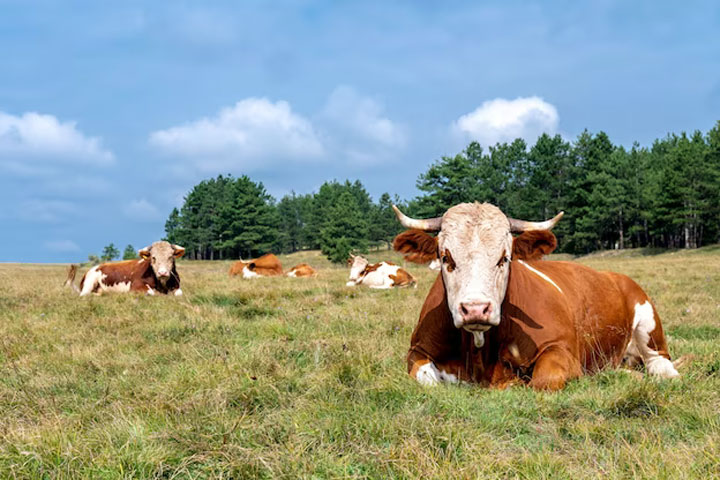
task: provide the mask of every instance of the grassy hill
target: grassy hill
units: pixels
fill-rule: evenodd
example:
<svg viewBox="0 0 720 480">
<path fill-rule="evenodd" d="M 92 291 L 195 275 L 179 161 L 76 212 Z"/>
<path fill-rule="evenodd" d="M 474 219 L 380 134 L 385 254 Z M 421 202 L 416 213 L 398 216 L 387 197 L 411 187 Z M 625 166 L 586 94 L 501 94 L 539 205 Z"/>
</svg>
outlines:
<svg viewBox="0 0 720 480">
<path fill-rule="evenodd" d="M 674 252 L 655 255 L 595 255 L 576 260 L 593 267 L 624 272 L 636 279 L 655 300 L 667 332 L 672 355 L 695 355 L 679 380 L 657 381 L 623 370 L 612 370 L 571 382 L 563 392 L 548 394 L 517 387 L 501 392 L 466 385 L 424 389 L 406 376 L 405 359 L 411 333 L 435 272 L 411 264 L 408 268 L 419 280 L 419 288 L 385 291 L 344 287 L 348 269 L 331 266 L 317 251 L 281 257 L 285 268 L 306 261 L 321 270 L 315 279 L 281 278 L 246 280 L 226 276 L 231 262 L 180 262 L 184 298 L 114 295 L 81 299 L 61 287 L 65 272 L 62 266 L 0 265 L 0 477 L 5 478 L 705 478 L 720 477 L 720 251 Z M 371 253 L 370 258 L 402 261 L 392 252 Z"/>
</svg>

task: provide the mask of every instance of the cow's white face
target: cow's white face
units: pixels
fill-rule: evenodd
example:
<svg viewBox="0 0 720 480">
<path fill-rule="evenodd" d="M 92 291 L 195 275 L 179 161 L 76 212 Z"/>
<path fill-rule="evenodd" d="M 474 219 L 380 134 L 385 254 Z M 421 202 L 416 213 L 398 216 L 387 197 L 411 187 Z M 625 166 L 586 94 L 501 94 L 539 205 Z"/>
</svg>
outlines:
<svg viewBox="0 0 720 480">
<path fill-rule="evenodd" d="M 507 290 L 512 249 L 512 238 L 508 218 L 496 207 L 489 204 L 459 204 L 449 209 L 442 218 L 442 228 L 438 236 L 438 252 L 442 265 L 442 273 L 447 295 L 448 304 L 455 326 L 477 334 L 499 324 L 501 317 L 501 306 Z"/>
<path fill-rule="evenodd" d="M 359 279 L 361 274 L 365 269 L 368 264 L 368 260 L 360 256 L 356 256 L 352 255 L 348 260 L 348 264 L 350 264 L 350 271 L 349 280 L 355 281 Z"/>
<path fill-rule="evenodd" d="M 175 264 L 175 259 L 183 256 L 185 252 L 184 248 L 165 241 L 154 242 L 151 246 L 139 250 L 139 255 L 145 260 L 150 262 L 156 277 L 163 285 L 168 281 L 174 270 Z"/>
<path fill-rule="evenodd" d="M 397 236 L 393 245 L 396 251 L 410 254 L 405 258 L 411 261 L 426 262 L 433 257 L 439 257 L 448 305 L 455 326 L 473 333 L 476 345 L 480 347 L 484 342 L 483 332 L 500 323 L 501 315 L 501 306 L 507 291 L 511 259 L 513 254 L 513 238 L 511 234 L 545 230 L 549 232 L 563 216 L 563 211 L 553 218 L 542 222 L 525 221 L 507 217 L 496 207 L 490 204 L 466 203 L 452 207 L 441 217 L 426 219 L 413 219 L 405 215 L 393 204 L 396 215 L 403 226 L 411 230 Z M 551 252 L 557 246 L 553 235 L 546 232 L 538 237 L 529 234 L 526 240 L 524 255 L 541 255 Z M 439 233 L 436 239 L 416 230 Z"/>
</svg>

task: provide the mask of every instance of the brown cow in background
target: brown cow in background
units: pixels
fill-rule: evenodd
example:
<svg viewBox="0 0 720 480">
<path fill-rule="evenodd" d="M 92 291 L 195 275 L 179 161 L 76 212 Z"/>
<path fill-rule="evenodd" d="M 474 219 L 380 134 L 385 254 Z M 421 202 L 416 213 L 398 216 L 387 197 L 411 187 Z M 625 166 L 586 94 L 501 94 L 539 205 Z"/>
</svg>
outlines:
<svg viewBox="0 0 720 480">
<path fill-rule="evenodd" d="M 164 294 L 183 295 L 180 286 L 180 278 L 176 270 L 175 259 L 184 256 L 185 248 L 162 241 L 157 241 L 150 246 L 137 251 L 141 258 L 132 260 L 104 263 L 93 267 L 85 273 L 80 282 L 79 289 L 74 283 L 77 270 L 77 265 L 71 265 L 68 270 L 68 274 L 65 285 L 70 286 L 82 296 L 92 293 L 99 294 L 107 292 L 140 292 L 152 295 L 156 293 Z"/>
<path fill-rule="evenodd" d="M 241 260 L 234 263 L 229 270 L 229 276 L 241 275 L 245 278 L 265 277 L 274 276 L 279 276 L 283 275 L 283 269 L 280 260 L 274 254 L 268 253 L 256 259 L 245 262 Z"/>
<path fill-rule="evenodd" d="M 306 277 L 313 277 L 317 276 L 317 271 L 307 263 L 301 263 L 291 268 L 286 274 L 286 276 L 291 277 L 297 278 Z"/>
</svg>

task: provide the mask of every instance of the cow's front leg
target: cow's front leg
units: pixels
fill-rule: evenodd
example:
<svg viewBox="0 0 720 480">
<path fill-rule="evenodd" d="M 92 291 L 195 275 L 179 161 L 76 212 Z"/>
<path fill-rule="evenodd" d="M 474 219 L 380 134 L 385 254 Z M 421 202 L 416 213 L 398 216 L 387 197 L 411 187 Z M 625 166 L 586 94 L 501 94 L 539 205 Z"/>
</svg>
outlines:
<svg viewBox="0 0 720 480">
<path fill-rule="evenodd" d="M 532 388 L 539 390 L 549 390 L 553 391 L 562 389 L 568 380 L 576 378 L 582 375 L 582 371 L 579 361 L 567 351 L 563 349 L 551 347 L 544 351 L 538 358 L 534 366 L 533 371 L 532 378 L 529 384 Z"/>
<path fill-rule="evenodd" d="M 417 352 L 411 351 L 408 357 L 408 369 L 409 375 L 423 385 L 453 384 L 468 380 L 468 376 L 464 366 L 458 361 L 436 362 Z"/>
</svg>

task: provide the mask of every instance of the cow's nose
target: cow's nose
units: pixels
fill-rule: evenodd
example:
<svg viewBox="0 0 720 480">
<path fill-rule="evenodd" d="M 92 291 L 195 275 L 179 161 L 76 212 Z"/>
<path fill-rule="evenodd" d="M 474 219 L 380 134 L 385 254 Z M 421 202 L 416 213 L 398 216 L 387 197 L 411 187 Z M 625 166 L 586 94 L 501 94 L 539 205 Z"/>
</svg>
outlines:
<svg viewBox="0 0 720 480">
<path fill-rule="evenodd" d="M 490 302 L 464 302 L 460 303 L 459 310 L 464 323 L 488 323 L 492 312 L 492 306 Z"/>
<path fill-rule="evenodd" d="M 159 270 L 158 273 L 159 276 L 162 277 L 168 277 L 169 275 L 169 271 L 165 270 Z"/>
</svg>

